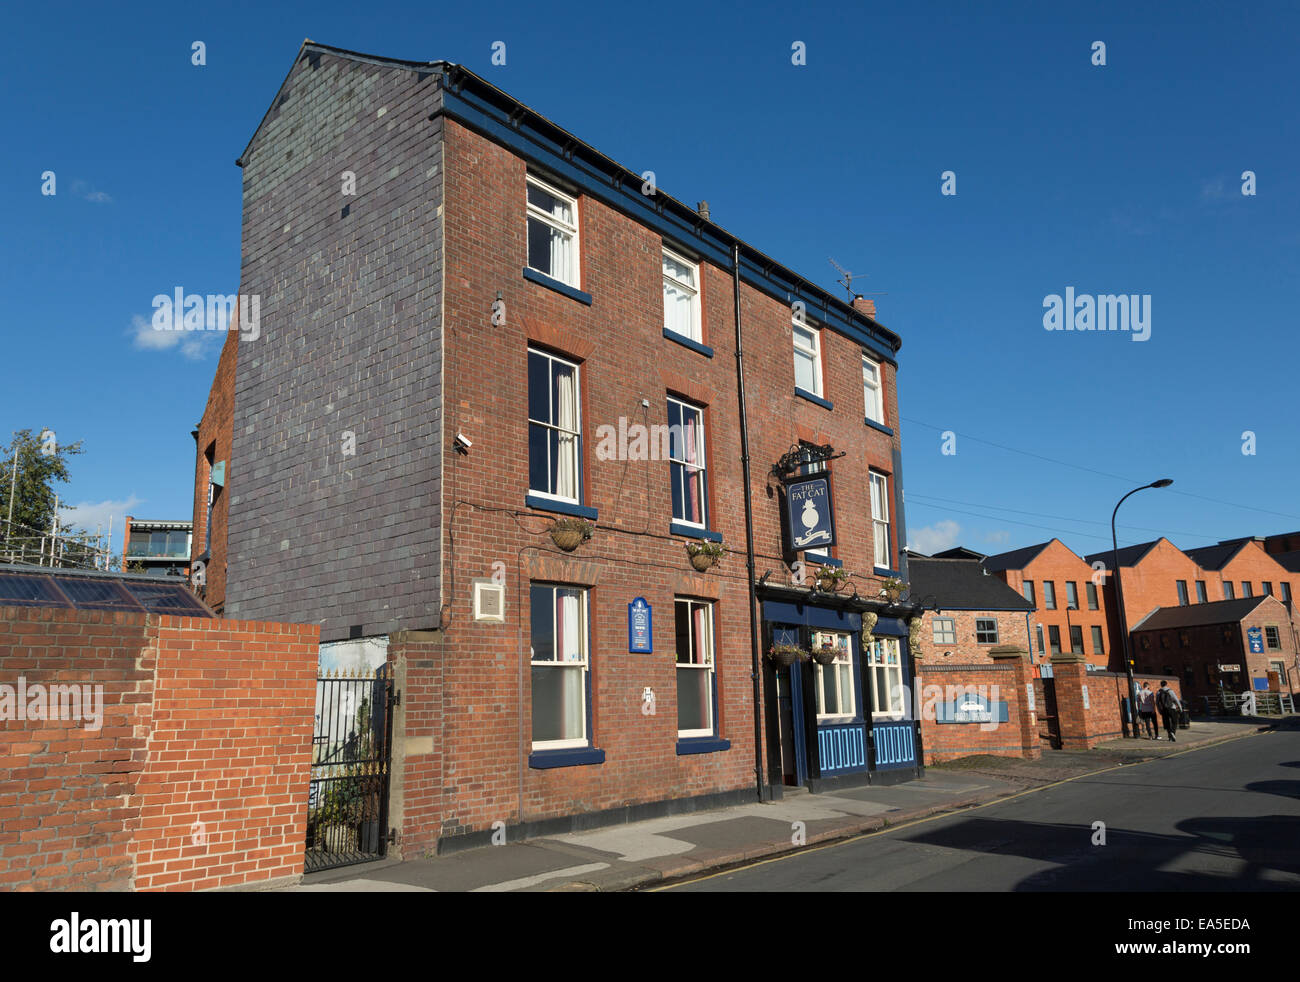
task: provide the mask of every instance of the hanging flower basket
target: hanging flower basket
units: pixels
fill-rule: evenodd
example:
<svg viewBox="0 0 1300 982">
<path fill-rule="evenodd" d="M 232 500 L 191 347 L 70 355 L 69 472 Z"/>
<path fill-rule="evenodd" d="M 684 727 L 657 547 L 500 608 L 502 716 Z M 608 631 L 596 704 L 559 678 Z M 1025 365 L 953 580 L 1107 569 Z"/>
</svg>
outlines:
<svg viewBox="0 0 1300 982">
<path fill-rule="evenodd" d="M 717 563 L 728 550 L 726 546 L 721 543 L 713 542 L 692 542 L 685 545 L 692 565 L 698 572 L 705 572 Z"/>
<path fill-rule="evenodd" d="M 824 666 L 829 666 L 834 663 L 838 652 L 832 648 L 818 648 L 814 647 L 811 653 L 812 659 L 818 664 Z"/>
<path fill-rule="evenodd" d="M 552 540 L 557 547 L 565 551 L 573 551 L 583 542 L 591 538 L 594 531 L 594 525 L 585 519 L 567 517 L 556 520 L 549 529 Z"/>
<path fill-rule="evenodd" d="M 772 644 L 767 653 L 770 660 L 779 667 L 788 667 L 798 662 L 807 661 L 811 654 L 805 649 L 797 645 L 785 644 Z"/>
<path fill-rule="evenodd" d="M 832 593 L 837 591 L 841 585 L 849 579 L 850 574 L 841 568 L 829 566 L 824 566 L 819 569 L 816 579 L 818 589 L 823 592 Z"/>
<path fill-rule="evenodd" d="M 884 579 L 882 586 L 882 591 L 891 603 L 897 601 L 906 590 L 908 585 L 899 578 L 890 576 Z"/>
</svg>

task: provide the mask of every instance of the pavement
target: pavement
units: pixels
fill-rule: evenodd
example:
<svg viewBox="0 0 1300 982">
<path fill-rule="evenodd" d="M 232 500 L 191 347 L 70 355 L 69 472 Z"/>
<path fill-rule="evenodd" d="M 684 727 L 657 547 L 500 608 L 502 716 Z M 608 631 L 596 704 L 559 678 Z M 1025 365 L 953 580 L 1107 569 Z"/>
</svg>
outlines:
<svg viewBox="0 0 1300 982">
<path fill-rule="evenodd" d="M 297 884 L 279 889 L 292 892 L 399 892 L 624 891 L 646 888 L 952 812 L 1112 768 L 1205 747 L 1275 728 L 1300 728 L 1300 718 L 1219 717 L 1212 720 L 1194 719 L 1189 729 L 1178 731 L 1176 742 L 1134 739 L 1110 741 L 1091 751 L 1045 750 L 1042 759 L 1028 760 L 983 755 L 928 767 L 923 778 L 892 786 L 872 786 L 814 795 L 803 788 L 786 788 L 783 800 L 743 805 L 502 844 L 429 859 L 386 860 L 307 875 Z"/>
</svg>

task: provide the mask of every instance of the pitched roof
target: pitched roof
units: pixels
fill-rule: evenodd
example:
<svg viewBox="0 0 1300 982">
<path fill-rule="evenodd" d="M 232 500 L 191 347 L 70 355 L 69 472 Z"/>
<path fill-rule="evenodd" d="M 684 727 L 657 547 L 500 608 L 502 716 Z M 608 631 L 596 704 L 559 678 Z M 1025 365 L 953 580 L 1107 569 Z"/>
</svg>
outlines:
<svg viewBox="0 0 1300 982">
<path fill-rule="evenodd" d="M 1284 568 L 1291 572 L 1300 572 L 1300 550 L 1283 553 L 1277 553 L 1271 554 L 1273 559 Z"/>
<path fill-rule="evenodd" d="M 1118 559 L 1121 567 L 1134 566 L 1154 548 L 1160 540 L 1158 539 L 1153 541 L 1125 547 L 1118 549 Z M 1106 569 L 1112 569 L 1113 550 L 1106 550 L 1083 557 L 1089 565 L 1101 560 Z"/>
<path fill-rule="evenodd" d="M 1195 561 L 1203 569 L 1216 571 L 1220 570 L 1243 549 L 1246 545 L 1255 540 L 1248 538 L 1226 541 L 1215 545 L 1183 550 L 1184 554 Z"/>
<path fill-rule="evenodd" d="M 988 557 L 986 555 L 967 548 L 958 546 L 938 553 L 933 554 L 933 558 L 956 559 L 971 559 L 982 560 Z"/>
<path fill-rule="evenodd" d="M 1238 622 L 1255 610 L 1259 605 L 1269 599 L 1267 594 L 1253 597 L 1182 606 L 1159 607 L 1136 625 L 1133 631 L 1189 627 L 1222 624 Z"/>
<path fill-rule="evenodd" d="M 995 571 L 1001 571 L 1022 568 L 1035 558 L 1055 540 L 1051 540 L 1038 544 L 984 558 L 984 568 Z"/>
<path fill-rule="evenodd" d="M 944 609 L 995 610 L 1033 610 L 1034 606 L 999 578 L 988 574 L 978 560 L 912 557 L 908 569 L 910 584 L 909 600 Z"/>
</svg>

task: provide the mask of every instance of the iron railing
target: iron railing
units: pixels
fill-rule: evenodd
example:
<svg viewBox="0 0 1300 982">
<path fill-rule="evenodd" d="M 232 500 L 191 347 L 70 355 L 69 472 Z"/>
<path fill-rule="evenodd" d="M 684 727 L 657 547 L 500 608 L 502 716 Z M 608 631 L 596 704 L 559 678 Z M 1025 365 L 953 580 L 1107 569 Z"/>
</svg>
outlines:
<svg viewBox="0 0 1300 982">
<path fill-rule="evenodd" d="M 305 850 L 305 872 L 312 872 L 383 858 L 389 838 L 388 809 L 393 707 L 397 700 L 386 666 L 375 672 L 332 672 L 318 679 Z"/>
</svg>

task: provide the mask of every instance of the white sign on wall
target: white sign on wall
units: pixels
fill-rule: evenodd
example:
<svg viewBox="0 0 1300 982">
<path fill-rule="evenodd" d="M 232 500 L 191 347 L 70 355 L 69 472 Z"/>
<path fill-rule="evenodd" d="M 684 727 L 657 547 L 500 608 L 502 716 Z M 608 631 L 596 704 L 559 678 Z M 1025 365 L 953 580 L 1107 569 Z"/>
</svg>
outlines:
<svg viewBox="0 0 1300 982">
<path fill-rule="evenodd" d="M 1090 703 L 1088 687 L 1087 685 L 1082 685 L 1081 688 L 1083 707 L 1085 710 L 1090 708 Z"/>
<path fill-rule="evenodd" d="M 1026 683 L 1027 695 L 1027 707 L 1029 712 L 1036 712 L 1034 683 L 1030 682 Z"/>
</svg>

